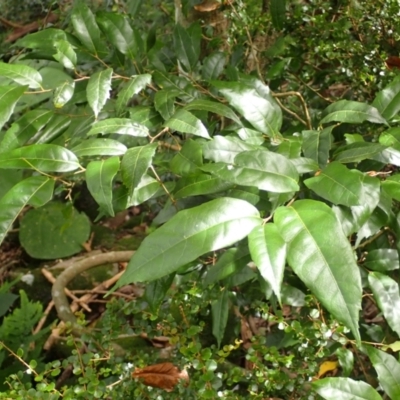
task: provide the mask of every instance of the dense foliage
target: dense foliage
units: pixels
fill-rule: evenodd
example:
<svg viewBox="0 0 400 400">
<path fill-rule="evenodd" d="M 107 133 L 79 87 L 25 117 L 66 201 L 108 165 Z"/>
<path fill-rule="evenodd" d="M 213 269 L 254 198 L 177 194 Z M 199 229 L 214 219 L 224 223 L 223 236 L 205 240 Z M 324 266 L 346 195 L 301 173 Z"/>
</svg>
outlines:
<svg viewBox="0 0 400 400">
<path fill-rule="evenodd" d="M 10 283 L 1 286 L 0 373 L 5 382 L 0 398 L 28 399 L 32 398 L 193 399 L 201 398 L 364 399 L 400 398 L 400 365 L 398 358 L 400 327 L 399 259 L 400 143 L 400 80 L 384 61 L 395 54 L 400 7 L 392 1 L 363 5 L 355 1 L 263 2 L 215 2 L 212 12 L 193 2 L 155 2 L 128 1 L 89 7 L 84 0 L 76 0 L 63 16 L 64 30 L 53 25 L 20 38 L 5 54 L 0 71 L 0 244 L 18 223 L 18 242 L 31 257 L 45 261 L 79 254 L 97 222 L 138 206 L 148 226 L 145 239 L 130 259 L 126 271 L 109 291 L 120 295 L 112 297 L 95 329 L 83 329 L 84 314 L 76 319 L 58 305 L 59 290 L 52 290 L 60 318 L 72 329 L 60 356 L 44 356 L 40 349 L 51 327 L 32 333 L 43 313 L 43 306 L 20 291 L 20 305 L 8 312 L 17 297 Z M 131 378 L 132 367 L 142 368 L 167 359 L 188 372 L 191 381 L 182 380 L 171 393 Z M 77 201 L 87 187 L 97 211 L 90 218 L 77 210 Z M 143 294 L 133 301 L 126 301 L 119 289 L 131 285 Z M 154 343 L 165 338 L 168 344 L 158 351 Z"/>
</svg>

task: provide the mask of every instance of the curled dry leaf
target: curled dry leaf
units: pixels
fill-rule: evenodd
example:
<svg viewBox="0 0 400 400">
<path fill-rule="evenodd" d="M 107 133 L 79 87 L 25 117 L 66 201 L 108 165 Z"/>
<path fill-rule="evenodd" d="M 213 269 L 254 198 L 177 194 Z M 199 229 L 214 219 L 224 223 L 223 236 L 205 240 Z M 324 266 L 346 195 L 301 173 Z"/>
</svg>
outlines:
<svg viewBox="0 0 400 400">
<path fill-rule="evenodd" d="M 134 372 L 132 373 L 132 377 L 141 379 L 146 385 L 158 388 L 163 389 L 168 392 L 171 392 L 181 379 L 189 381 L 189 377 L 186 370 L 181 371 L 175 366 L 171 363 L 164 363 L 156 364 L 142 368 L 135 368 Z"/>
</svg>

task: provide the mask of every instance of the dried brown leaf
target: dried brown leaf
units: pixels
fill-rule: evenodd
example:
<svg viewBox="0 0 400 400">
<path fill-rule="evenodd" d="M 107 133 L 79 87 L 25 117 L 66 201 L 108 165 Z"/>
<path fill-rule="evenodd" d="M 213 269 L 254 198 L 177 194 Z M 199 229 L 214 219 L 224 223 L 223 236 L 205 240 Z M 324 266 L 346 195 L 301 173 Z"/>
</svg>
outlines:
<svg viewBox="0 0 400 400">
<path fill-rule="evenodd" d="M 181 379 L 189 381 L 189 377 L 186 370 L 181 371 L 175 366 L 170 362 L 164 363 L 156 364 L 142 368 L 136 368 L 132 374 L 132 378 L 139 378 L 146 385 L 158 388 L 163 389 L 168 392 L 171 392 Z"/>
</svg>

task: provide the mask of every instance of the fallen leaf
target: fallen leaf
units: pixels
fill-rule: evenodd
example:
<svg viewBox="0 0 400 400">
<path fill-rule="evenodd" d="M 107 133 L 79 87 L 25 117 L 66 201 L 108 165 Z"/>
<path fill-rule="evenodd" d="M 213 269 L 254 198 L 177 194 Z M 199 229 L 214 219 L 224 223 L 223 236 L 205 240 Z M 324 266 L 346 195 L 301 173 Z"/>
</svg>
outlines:
<svg viewBox="0 0 400 400">
<path fill-rule="evenodd" d="M 321 378 L 329 372 L 335 371 L 337 368 L 339 363 L 337 362 L 339 361 L 324 361 L 320 366 L 319 371 L 317 377 L 319 379 Z"/>
<path fill-rule="evenodd" d="M 400 69 L 400 58 L 396 56 L 389 56 L 387 60 L 386 61 L 386 65 L 388 69 L 392 69 L 395 68 Z"/>
<path fill-rule="evenodd" d="M 189 381 L 189 377 L 186 370 L 181 371 L 175 366 L 171 363 L 164 363 L 156 364 L 142 368 L 136 368 L 132 374 L 132 378 L 139 378 L 146 385 L 158 388 L 163 389 L 168 392 L 171 392 L 181 379 Z"/>
</svg>

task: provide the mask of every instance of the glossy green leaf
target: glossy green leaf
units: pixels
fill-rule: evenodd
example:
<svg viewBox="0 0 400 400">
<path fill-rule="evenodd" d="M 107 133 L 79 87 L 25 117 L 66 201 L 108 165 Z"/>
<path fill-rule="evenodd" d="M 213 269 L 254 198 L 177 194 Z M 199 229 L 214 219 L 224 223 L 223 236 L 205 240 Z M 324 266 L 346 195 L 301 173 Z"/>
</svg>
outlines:
<svg viewBox="0 0 400 400">
<path fill-rule="evenodd" d="M 298 173 L 299 174 L 314 172 L 314 173 L 318 171 L 319 169 L 319 165 L 313 160 L 308 158 L 302 157 L 297 157 L 299 158 L 294 158 L 290 159 L 290 161 L 293 165 Z"/>
<path fill-rule="evenodd" d="M 181 149 L 170 162 L 170 167 L 171 171 L 178 175 L 183 176 L 191 175 L 197 171 L 199 167 L 203 164 L 202 149 L 201 145 L 196 141 L 189 138 L 184 144 Z"/>
<path fill-rule="evenodd" d="M 400 201 L 400 174 L 396 174 L 386 178 L 381 184 L 382 188 L 389 196 L 398 201 Z"/>
<path fill-rule="evenodd" d="M 284 26 L 284 24 L 286 17 L 286 0 L 271 0 L 270 5 L 270 12 L 273 25 L 277 30 L 282 30 Z"/>
<path fill-rule="evenodd" d="M 109 118 L 95 123 L 87 134 L 88 136 L 93 135 L 100 134 L 119 134 L 135 136 L 142 137 L 147 137 L 149 132 L 146 127 L 135 122 L 128 118 Z"/>
<path fill-rule="evenodd" d="M 350 328 L 357 340 L 361 340 L 358 328 L 358 321 L 362 292 L 360 272 L 354 258 L 352 249 L 334 213 L 326 204 L 312 200 L 302 200 L 294 202 L 290 207 L 279 207 L 274 214 L 274 221 L 287 244 L 287 259 L 292 269 L 328 310 L 333 316 Z"/>
<path fill-rule="evenodd" d="M 271 223 L 264 224 L 266 225 L 256 227 L 250 234 L 248 239 L 251 256 L 258 268 L 261 275 L 271 287 L 278 299 L 279 303 L 281 303 L 281 289 L 286 261 L 286 244 L 279 232 L 275 224 Z"/>
<path fill-rule="evenodd" d="M 132 77 L 129 81 L 125 83 L 123 87 L 119 93 L 116 102 L 116 107 L 117 115 L 122 115 L 125 111 L 128 103 L 133 96 L 138 93 L 151 83 L 151 78 L 152 78 L 150 74 L 143 74 L 141 75 L 137 75 Z"/>
<path fill-rule="evenodd" d="M 304 293 L 299 289 L 289 285 L 286 284 L 282 286 L 281 291 L 281 298 L 282 304 L 287 305 L 294 307 L 304 307 L 306 304 L 305 297 L 306 297 Z"/>
<path fill-rule="evenodd" d="M 197 99 L 192 101 L 183 108 L 188 111 L 193 110 L 197 110 L 210 112 L 224 117 L 229 119 L 235 122 L 241 126 L 241 121 L 232 110 L 232 109 L 225 105 L 218 102 L 204 99 Z"/>
<path fill-rule="evenodd" d="M 227 61 L 227 55 L 221 52 L 214 52 L 208 56 L 203 60 L 202 71 L 201 69 L 203 80 L 213 80 L 217 79 L 222 73 L 224 69 L 225 65 Z"/>
<path fill-rule="evenodd" d="M 397 249 L 382 248 L 378 248 L 380 249 L 370 250 L 367 254 L 363 266 L 370 270 L 381 272 L 385 272 L 394 270 L 399 269 L 399 255 Z"/>
<path fill-rule="evenodd" d="M 113 191 L 113 181 L 116 175 L 119 170 L 120 162 L 118 157 L 111 157 L 107 159 L 99 161 L 92 161 L 87 165 L 86 172 L 86 182 L 89 191 L 93 197 L 102 209 L 105 209 L 110 216 L 114 216 L 114 212 L 112 203 Z"/>
<path fill-rule="evenodd" d="M 62 85 L 57 87 L 54 92 L 53 102 L 54 106 L 58 109 L 63 107 L 72 97 L 74 93 L 75 87 L 75 82 L 73 81 L 67 81 L 62 84 Z"/>
<path fill-rule="evenodd" d="M 106 12 L 101 12 L 97 14 L 96 19 L 102 30 L 109 41 L 114 46 L 123 54 L 128 55 L 132 60 L 137 53 L 135 43 L 135 35 L 127 17 L 127 16 L 121 14 Z"/>
<path fill-rule="evenodd" d="M 361 180 L 363 174 L 357 170 L 350 170 L 342 164 L 338 162 L 332 162 L 317 175 L 304 181 L 305 185 L 321 197 L 335 204 L 341 204 L 349 207 L 359 205 L 362 198 L 363 187 Z"/>
<path fill-rule="evenodd" d="M 180 92 L 174 89 L 164 89 L 157 91 L 154 97 L 154 106 L 156 110 L 160 113 L 164 120 L 169 120 L 175 112 L 175 99 L 179 94 Z"/>
<path fill-rule="evenodd" d="M 156 180 L 148 175 L 144 175 L 138 185 L 134 188 L 133 192 L 129 197 L 128 193 L 128 198 L 127 207 L 140 205 L 141 204 L 156 195 L 160 191 L 161 187 L 160 183 Z"/>
<path fill-rule="evenodd" d="M 184 177 L 178 181 L 175 187 L 174 197 L 177 199 L 192 196 L 204 195 L 216 193 L 227 190 L 234 185 L 214 176 L 206 174 L 197 174 L 193 176 Z"/>
<path fill-rule="evenodd" d="M 282 122 L 282 113 L 281 109 L 271 95 L 268 88 L 264 85 L 264 93 L 261 95 L 256 86 L 251 86 L 243 83 L 235 82 L 231 82 L 213 81 L 212 83 L 226 99 L 230 105 L 238 111 L 253 127 L 269 137 L 277 143 L 281 142 L 282 138 L 279 132 Z"/>
<path fill-rule="evenodd" d="M 54 114 L 54 110 L 42 109 L 36 109 L 27 112 L 10 126 L 4 135 L 3 139 L 0 143 L 0 153 L 18 148 L 24 145 L 47 124 Z"/>
<path fill-rule="evenodd" d="M 382 400 L 382 398 L 374 388 L 368 384 L 362 381 L 356 381 L 349 378 L 326 378 L 315 381 L 312 384 L 313 389 L 322 397 L 327 400 Z"/>
<path fill-rule="evenodd" d="M 356 163 L 366 159 L 372 159 L 376 155 L 382 152 L 386 148 L 381 145 L 376 143 L 364 142 L 356 142 L 349 145 L 343 146 L 335 153 L 334 158 L 336 161 L 340 161 L 342 163 Z"/>
<path fill-rule="evenodd" d="M 34 49 L 41 49 L 52 48 L 57 40 L 66 40 L 67 38 L 66 32 L 60 29 L 51 28 L 47 28 L 37 32 L 29 34 L 17 40 L 16 45 L 20 47 Z"/>
<path fill-rule="evenodd" d="M 17 149 L 5 152 L 0 154 L 0 168 L 32 169 L 44 172 L 67 172 L 76 170 L 80 167 L 76 156 L 69 150 L 61 146 L 50 144 L 41 144 L 37 145 L 34 145 L 22 147 Z"/>
<path fill-rule="evenodd" d="M 379 137 L 379 143 L 383 145 L 383 146 L 392 147 L 395 149 L 400 151 L 400 128 L 398 127 L 394 127 L 396 128 L 391 128 L 382 132 L 380 136 Z"/>
<path fill-rule="evenodd" d="M 229 291 L 225 288 L 219 296 L 217 300 L 213 301 L 211 305 L 212 323 L 212 332 L 217 341 L 218 347 L 220 347 L 226 328 L 228 322 L 229 310 Z"/>
<path fill-rule="evenodd" d="M 205 286 L 214 284 L 233 275 L 238 273 L 242 269 L 251 261 L 249 250 L 247 246 L 239 245 L 238 247 L 232 248 L 225 251 L 218 259 L 215 265 L 211 266 L 208 270 L 203 282 Z"/>
<path fill-rule="evenodd" d="M 141 245 L 132 258 L 125 273 L 118 282 L 117 287 L 134 282 L 151 281 L 172 273 L 182 266 L 194 260 L 207 252 L 230 246 L 248 235 L 253 228 L 261 223 L 258 210 L 247 202 L 241 200 L 229 198 L 219 198 L 196 207 L 179 212 L 163 225 L 144 239 Z"/>
<path fill-rule="evenodd" d="M 340 206 L 334 206 L 333 210 L 341 224 L 343 230 L 346 236 L 358 231 L 367 221 L 379 203 L 380 197 L 380 183 L 378 179 L 374 177 L 371 177 L 366 174 L 362 176 L 361 180 L 363 188 L 362 195 L 359 206 L 354 206 L 349 208 Z"/>
<path fill-rule="evenodd" d="M 25 206 L 29 204 L 33 206 L 38 207 L 43 205 L 50 200 L 53 194 L 54 186 L 54 180 L 44 176 L 34 176 L 23 180 L 11 188 L 4 196 L 0 198 L 0 245 L 16 219 Z"/>
<path fill-rule="evenodd" d="M 238 154 L 235 158 L 233 164 L 217 163 L 204 165 L 201 169 L 214 175 L 224 180 L 243 186 L 256 186 L 260 189 L 276 193 L 282 193 L 295 191 L 299 190 L 298 182 L 298 174 L 292 163 L 287 159 L 281 155 L 263 150 L 252 150 Z"/>
<path fill-rule="evenodd" d="M 385 119 L 389 121 L 399 113 L 400 109 L 400 78 L 396 77 L 393 82 L 392 82 L 381 91 L 377 95 L 372 104 L 380 113 Z"/>
<path fill-rule="evenodd" d="M 153 129 L 159 131 L 160 126 L 162 125 L 163 121 L 158 112 L 154 108 L 145 106 L 137 106 L 134 108 L 129 110 L 129 114 L 132 121 L 136 122 L 144 126 L 149 129 Z"/>
<path fill-rule="evenodd" d="M 83 156 L 102 155 L 107 155 L 112 156 L 123 155 L 127 151 L 127 147 L 123 144 L 118 141 L 111 139 L 101 138 L 99 139 L 90 139 L 82 141 L 76 146 L 71 149 L 74 154 L 79 157 Z"/>
<path fill-rule="evenodd" d="M 190 27 L 186 28 L 182 27 L 180 24 L 176 24 L 173 34 L 174 45 L 176 52 L 177 56 L 179 60 L 187 71 L 191 71 L 197 63 L 200 54 L 201 32 L 201 26 L 197 23 L 193 23 Z"/>
<path fill-rule="evenodd" d="M 144 146 L 140 146 L 134 147 L 128 150 L 123 157 L 121 164 L 121 168 L 122 178 L 124 184 L 127 188 L 131 190 L 135 189 L 150 166 L 158 146 L 157 143 L 152 143 Z"/>
<path fill-rule="evenodd" d="M 322 115 L 323 117 L 320 122 L 322 124 L 334 121 L 358 124 L 367 121 L 379 124 L 387 124 L 387 122 L 375 107 L 360 102 L 345 100 L 340 100 L 328 106 L 324 111 Z"/>
<path fill-rule="evenodd" d="M 176 131 L 183 133 L 187 133 L 191 134 L 205 138 L 210 139 L 207 129 L 202 122 L 202 121 L 189 112 L 184 109 L 180 109 L 167 121 L 165 122 L 164 126 Z"/>
<path fill-rule="evenodd" d="M 349 349 L 342 347 L 343 348 L 339 348 L 334 352 L 338 359 L 339 363 L 339 364 L 342 369 L 342 375 L 346 377 L 350 376 L 354 369 L 354 356 L 353 352 Z"/>
<path fill-rule="evenodd" d="M 215 162 L 234 163 L 235 157 L 240 153 L 245 151 L 256 150 L 258 147 L 244 142 L 236 138 L 232 137 L 226 137 L 218 135 L 219 136 L 214 136 L 212 140 L 204 143 L 203 148 L 203 153 L 205 158 L 211 160 Z"/>
<path fill-rule="evenodd" d="M 384 352 L 370 346 L 363 346 L 364 351 L 366 352 L 372 363 L 378 375 L 378 380 L 380 385 L 388 396 L 393 400 L 400 399 L 400 363 L 392 356 Z"/>
<path fill-rule="evenodd" d="M 395 149 L 395 148 L 390 147 L 384 149 L 379 153 L 370 158 L 370 159 L 380 162 L 384 164 L 391 164 L 396 166 L 400 166 L 400 151 Z"/>
<path fill-rule="evenodd" d="M 27 88 L 27 86 L 20 86 L 16 87 L 8 86 L 0 86 L 0 130 L 11 116 L 18 101 L 23 94 Z"/>
<path fill-rule="evenodd" d="M 88 103 L 93 111 L 96 118 L 104 106 L 107 100 L 110 96 L 111 84 L 111 80 L 113 71 L 110 67 L 109 69 L 102 70 L 95 73 L 90 77 L 86 90 Z"/>
<path fill-rule="evenodd" d="M 30 88 L 35 89 L 41 88 L 42 77 L 39 72 L 35 69 L 26 65 L 16 64 L 11 64 L 0 62 L 0 76 L 8 78 L 12 80 L 21 85 L 26 85 Z"/>
<path fill-rule="evenodd" d="M 104 42 L 101 38 L 101 33 L 94 16 L 92 12 L 87 5 L 83 1 L 79 0 L 74 2 L 74 6 L 71 17 L 71 21 L 74 28 L 74 32 L 80 41 L 89 51 L 91 53 L 95 55 L 107 54 L 108 50 L 107 50 Z"/>
<path fill-rule="evenodd" d="M 399 286 L 397 282 L 388 276 L 380 273 L 381 272 L 369 272 L 368 279 L 369 285 L 373 293 L 375 299 L 387 322 L 394 332 L 395 331 L 400 337 L 400 301 Z"/>
<path fill-rule="evenodd" d="M 169 275 L 154 281 L 150 282 L 146 285 L 145 291 L 143 297 L 148 304 L 153 313 L 156 313 L 172 284 L 175 276 L 175 274 L 171 274 Z"/>
<path fill-rule="evenodd" d="M 54 114 L 53 116 L 43 129 L 37 132 L 28 142 L 28 144 L 43 144 L 50 143 L 57 138 L 67 130 L 72 121 L 69 115 L 59 114 Z"/>
<path fill-rule="evenodd" d="M 65 68 L 70 69 L 75 69 L 77 62 L 77 56 L 72 45 L 66 40 L 61 39 L 54 41 L 54 47 L 56 48 L 57 52 L 53 57 L 62 64 Z"/>
<path fill-rule="evenodd" d="M 329 158 L 329 154 L 333 141 L 332 131 L 333 127 L 331 126 L 319 131 L 310 130 L 302 132 L 303 141 L 302 146 L 305 157 L 310 158 L 317 162 L 321 168 L 326 166 Z"/>
</svg>

